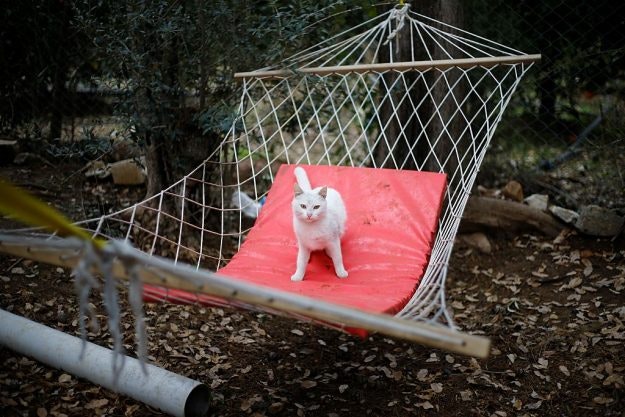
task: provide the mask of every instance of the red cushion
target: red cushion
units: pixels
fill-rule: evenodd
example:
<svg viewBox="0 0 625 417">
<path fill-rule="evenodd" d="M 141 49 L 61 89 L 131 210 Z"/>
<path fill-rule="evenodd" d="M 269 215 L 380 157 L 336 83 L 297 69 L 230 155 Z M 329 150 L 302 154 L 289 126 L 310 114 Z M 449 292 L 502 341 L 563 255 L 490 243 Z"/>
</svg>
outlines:
<svg viewBox="0 0 625 417">
<path fill-rule="evenodd" d="M 219 274 L 257 284 L 367 311 L 392 314 L 398 312 L 412 296 L 426 268 L 437 229 L 446 183 L 446 175 L 437 173 L 383 169 L 301 165 L 306 171 L 313 187 L 327 185 L 339 191 L 345 203 L 348 218 L 346 232 L 342 240 L 344 263 L 350 275 L 345 280 L 335 277 L 331 259 L 321 252 L 313 253 L 303 282 L 292 282 L 289 277 L 294 273 L 297 253 L 297 245 L 292 223 L 291 201 L 293 197 L 294 165 L 283 165 L 279 170 L 259 216 L 239 251 L 227 265 L 218 271 Z M 166 299 L 215 304 L 216 299 L 169 290 Z M 157 297 L 148 299 L 163 299 L 164 293 Z"/>
</svg>

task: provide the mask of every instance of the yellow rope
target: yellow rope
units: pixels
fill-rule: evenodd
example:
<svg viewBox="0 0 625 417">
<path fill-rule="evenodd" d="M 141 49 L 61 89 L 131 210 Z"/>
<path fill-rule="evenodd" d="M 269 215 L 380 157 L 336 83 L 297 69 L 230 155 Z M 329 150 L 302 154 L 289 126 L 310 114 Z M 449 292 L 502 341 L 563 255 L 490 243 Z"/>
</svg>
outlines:
<svg viewBox="0 0 625 417">
<path fill-rule="evenodd" d="M 106 245 L 106 241 L 101 239 L 92 239 L 91 235 L 86 231 L 76 226 L 60 212 L 30 194 L 24 190 L 9 183 L 4 180 L 0 179 L 0 213 L 11 216 L 21 222 L 31 226 L 41 227 L 52 233 L 57 233 L 61 236 L 74 236 L 86 241 L 91 241 L 98 249 L 102 249 Z"/>
</svg>

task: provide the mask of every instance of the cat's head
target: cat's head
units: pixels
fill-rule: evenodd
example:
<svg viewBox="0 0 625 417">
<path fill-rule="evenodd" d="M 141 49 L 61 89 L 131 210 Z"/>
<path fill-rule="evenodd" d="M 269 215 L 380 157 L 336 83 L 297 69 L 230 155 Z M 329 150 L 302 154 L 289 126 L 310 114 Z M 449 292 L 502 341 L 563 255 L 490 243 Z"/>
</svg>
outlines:
<svg viewBox="0 0 625 417">
<path fill-rule="evenodd" d="M 302 190 L 296 182 L 294 193 L 294 197 L 292 201 L 292 206 L 295 217 L 302 221 L 311 223 L 317 221 L 325 216 L 327 209 L 327 187 L 323 187 L 319 190 L 305 191 Z"/>
</svg>

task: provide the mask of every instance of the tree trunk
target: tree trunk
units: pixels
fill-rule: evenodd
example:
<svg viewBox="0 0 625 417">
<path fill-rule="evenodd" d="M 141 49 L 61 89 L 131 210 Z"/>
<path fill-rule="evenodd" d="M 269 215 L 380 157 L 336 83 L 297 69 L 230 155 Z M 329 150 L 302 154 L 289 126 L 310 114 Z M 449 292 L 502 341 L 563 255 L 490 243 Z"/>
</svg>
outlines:
<svg viewBox="0 0 625 417">
<path fill-rule="evenodd" d="M 48 136 L 48 140 L 52 141 L 61 138 L 62 132 L 62 125 L 64 109 L 65 87 L 65 82 L 66 78 L 65 76 L 66 66 L 59 63 L 54 71 L 51 95 L 51 103 L 50 128 Z"/>
<path fill-rule="evenodd" d="M 553 126 L 556 120 L 557 85 L 553 71 L 546 72 L 543 77 L 539 82 L 540 103 L 539 108 L 539 119 L 548 126 Z"/>
<path fill-rule="evenodd" d="M 466 90 L 459 84 L 450 91 L 450 86 L 454 86 L 462 73 L 461 69 L 451 68 L 443 72 L 438 70 L 427 73 L 425 77 L 430 88 L 431 100 L 425 101 L 420 110 L 421 120 L 430 122 L 426 125 L 427 140 L 421 140 L 417 145 L 417 152 L 422 164 L 421 169 L 427 171 L 453 173 L 461 163 L 457 155 L 463 155 L 467 145 L 466 140 L 461 140 L 460 134 L 466 125 L 458 109 L 457 103 L 461 102 Z M 422 13 L 442 22 L 458 27 L 462 27 L 464 18 L 460 0 L 427 0 L 418 4 L 422 6 Z M 432 56 L 435 60 L 448 58 L 441 49 L 437 48 Z M 427 91 L 421 91 L 420 95 L 427 94 Z M 454 146 L 458 152 L 453 152 Z"/>
<path fill-rule="evenodd" d="M 452 150 L 463 146 L 458 136 L 464 128 L 463 119 L 457 111 L 456 101 L 460 102 L 465 91 L 459 86 L 454 87 L 451 96 L 449 86 L 453 86 L 461 74 L 460 70 L 451 68 L 445 71 L 433 70 L 423 74 L 410 92 L 412 100 L 404 100 L 402 104 L 398 104 L 403 97 L 389 94 L 380 107 L 381 120 L 386 126 L 384 133 L 389 142 L 397 140 L 397 144 L 393 150 L 393 158 L 398 167 L 404 169 L 415 169 L 438 172 L 453 172 L 459 164 L 458 158 L 448 157 L 455 154 Z M 454 26 L 462 27 L 463 15 L 460 0 L 424 0 L 412 6 L 420 13 Z M 414 39 L 415 50 L 411 49 L 410 29 L 407 24 L 397 35 L 394 61 L 406 61 L 426 59 L 427 55 L 422 48 L 420 39 Z M 391 158 L 387 158 L 388 147 L 378 145 L 375 156 L 377 166 L 393 166 Z M 384 75 L 384 86 L 391 86 L 398 74 L 390 72 Z M 419 72 L 405 73 L 406 84 L 410 85 L 418 78 Z M 440 49 L 436 49 L 432 55 L 433 60 L 449 58 Z M 411 103 L 418 103 L 423 100 L 414 116 Z M 381 60 L 390 60 L 389 56 L 381 56 Z"/>
<path fill-rule="evenodd" d="M 189 167 L 179 163 L 179 156 L 185 151 L 184 137 L 182 132 L 187 125 L 180 118 L 185 105 L 183 96 L 181 97 L 179 82 L 180 61 L 178 55 L 178 43 L 176 37 L 165 42 L 152 59 L 160 61 L 161 75 L 161 84 L 157 90 L 148 90 L 148 95 L 143 98 L 145 126 L 147 182 L 147 196 L 152 196 L 171 185 L 184 174 L 179 172 L 181 167 L 185 172 Z"/>
<path fill-rule="evenodd" d="M 149 132 L 147 132 L 146 137 L 145 156 L 147 175 L 147 182 L 146 193 L 147 197 L 155 195 L 165 188 L 165 185 L 170 184 L 173 180 L 168 169 L 167 162 L 165 155 L 168 153 L 163 151 L 164 144 L 162 140 L 154 140 Z"/>
<path fill-rule="evenodd" d="M 69 62 L 68 52 L 65 46 L 60 42 L 53 43 L 52 61 L 52 84 L 50 102 L 51 113 L 50 116 L 50 130 L 48 136 L 48 140 L 52 140 L 59 139 L 62 134 L 62 123 L 67 101 L 65 84 L 67 77 Z M 54 21 L 58 23 L 56 36 L 60 39 L 65 40 L 69 36 L 71 16 L 71 9 L 61 3 L 58 7 Z"/>
<path fill-rule="evenodd" d="M 400 74 L 390 71 L 383 74 L 383 81 L 380 86 L 383 99 L 380 108 L 380 119 L 382 124 L 380 133 L 383 137 L 375 151 L 375 161 L 377 167 L 382 167 L 408 169 L 417 169 L 414 158 L 410 158 L 413 139 L 417 137 L 419 131 L 416 119 L 411 116 L 413 109 L 410 101 L 404 97 L 406 91 L 401 88 L 397 88 L 396 84 L 402 86 L 402 82 L 397 80 Z M 405 25 L 403 29 L 399 30 L 392 42 L 396 45 L 393 56 L 390 56 L 388 48 L 382 48 L 380 52 L 380 62 L 399 62 L 412 60 L 412 50 L 409 25 Z M 413 72 L 404 73 L 405 84 L 410 85 L 415 81 L 417 73 Z M 387 147 L 387 141 L 391 148 Z"/>
</svg>

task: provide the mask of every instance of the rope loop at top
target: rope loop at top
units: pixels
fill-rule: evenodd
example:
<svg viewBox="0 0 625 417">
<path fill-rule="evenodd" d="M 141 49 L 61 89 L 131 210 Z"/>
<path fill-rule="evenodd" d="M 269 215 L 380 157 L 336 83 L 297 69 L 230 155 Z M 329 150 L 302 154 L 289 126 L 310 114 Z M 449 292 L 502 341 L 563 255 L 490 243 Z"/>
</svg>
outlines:
<svg viewBox="0 0 625 417">
<path fill-rule="evenodd" d="M 394 8 L 391 12 L 389 19 L 393 19 L 397 22 L 395 28 L 388 36 L 384 44 L 388 44 L 391 40 L 395 38 L 398 32 L 403 28 L 405 23 L 405 19 L 408 13 L 410 7 L 410 3 L 403 4 L 403 1 L 400 1 L 401 8 Z"/>
</svg>

